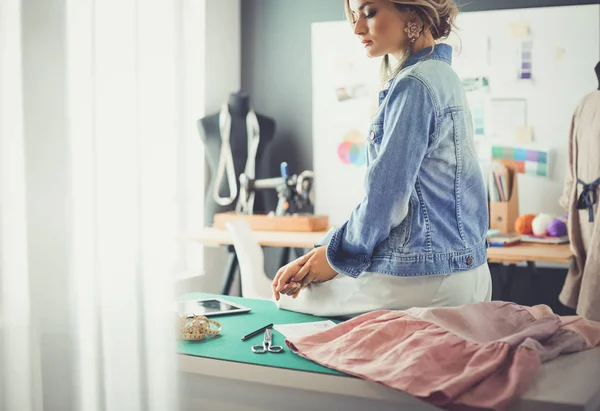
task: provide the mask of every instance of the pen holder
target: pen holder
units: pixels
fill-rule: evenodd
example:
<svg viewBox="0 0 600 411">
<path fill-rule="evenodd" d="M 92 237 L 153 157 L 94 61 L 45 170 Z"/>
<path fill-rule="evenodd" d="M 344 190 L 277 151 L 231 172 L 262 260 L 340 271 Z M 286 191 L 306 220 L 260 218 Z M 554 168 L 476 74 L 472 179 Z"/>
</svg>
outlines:
<svg viewBox="0 0 600 411">
<path fill-rule="evenodd" d="M 519 204 L 518 193 L 517 174 L 516 170 L 509 168 L 511 183 L 511 191 L 509 199 L 506 201 L 490 201 L 489 208 L 490 228 L 499 230 L 499 233 L 506 234 L 515 232 L 515 222 L 519 215 Z"/>
<path fill-rule="evenodd" d="M 181 339 L 191 341 L 199 341 L 204 339 L 206 335 L 210 335 L 214 336 L 219 334 L 222 328 L 221 324 L 216 321 L 208 319 L 206 316 L 195 315 L 191 317 L 180 317 L 179 322 L 180 329 L 179 336 Z M 214 325 L 217 329 L 212 329 L 210 325 Z"/>
</svg>

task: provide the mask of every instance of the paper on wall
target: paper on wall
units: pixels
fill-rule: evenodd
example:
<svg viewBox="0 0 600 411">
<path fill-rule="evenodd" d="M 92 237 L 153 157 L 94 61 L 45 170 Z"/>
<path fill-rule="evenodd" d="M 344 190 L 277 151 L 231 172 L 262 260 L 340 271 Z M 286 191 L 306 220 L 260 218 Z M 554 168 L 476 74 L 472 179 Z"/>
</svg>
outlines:
<svg viewBox="0 0 600 411">
<path fill-rule="evenodd" d="M 533 134 L 532 127 L 530 126 L 521 126 L 517 128 L 516 141 L 519 143 L 524 144 L 531 143 L 533 140 Z"/>
<path fill-rule="evenodd" d="M 517 134 L 520 128 L 527 125 L 527 100 L 523 99 L 503 99 L 491 99 L 490 105 L 491 127 L 491 137 L 506 142 L 513 142 L 517 139 Z"/>
<path fill-rule="evenodd" d="M 333 327 L 337 324 L 330 320 L 324 320 L 326 321 L 309 322 L 288 324 L 284 324 L 274 325 L 273 328 L 280 333 L 287 339 L 295 339 L 299 338 L 320 332 L 324 331 Z"/>
<path fill-rule="evenodd" d="M 514 22 L 509 24 L 509 29 L 510 33 L 513 38 L 521 38 L 526 37 L 530 35 L 530 27 L 528 23 L 524 22 Z"/>
</svg>

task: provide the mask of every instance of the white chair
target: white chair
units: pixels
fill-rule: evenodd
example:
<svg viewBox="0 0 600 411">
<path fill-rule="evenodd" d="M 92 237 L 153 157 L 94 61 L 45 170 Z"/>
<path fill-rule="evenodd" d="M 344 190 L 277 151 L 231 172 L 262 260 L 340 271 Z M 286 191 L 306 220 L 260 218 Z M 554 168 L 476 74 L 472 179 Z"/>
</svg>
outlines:
<svg viewBox="0 0 600 411">
<path fill-rule="evenodd" d="M 247 298 L 264 299 L 272 300 L 272 295 L 271 281 L 266 275 L 264 271 L 264 254 L 260 245 L 254 236 L 248 224 L 243 220 L 226 223 L 226 227 L 233 237 L 233 243 L 238 261 L 241 279 L 242 295 Z"/>
</svg>

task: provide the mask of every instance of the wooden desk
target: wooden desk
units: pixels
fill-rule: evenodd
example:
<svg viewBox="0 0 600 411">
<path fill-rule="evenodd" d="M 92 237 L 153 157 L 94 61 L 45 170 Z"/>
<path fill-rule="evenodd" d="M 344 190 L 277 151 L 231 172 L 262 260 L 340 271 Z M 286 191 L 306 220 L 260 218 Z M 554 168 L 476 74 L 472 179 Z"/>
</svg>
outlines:
<svg viewBox="0 0 600 411">
<path fill-rule="evenodd" d="M 570 244 L 550 244 L 524 243 L 518 245 L 507 247 L 490 247 L 487 251 L 489 264 L 500 264 L 504 274 L 504 283 L 495 293 L 495 299 L 512 301 L 513 284 L 517 275 L 517 264 L 526 262 L 529 269 L 528 274 L 534 280 L 529 284 L 534 284 L 537 273 L 537 268 L 535 263 L 543 262 L 558 263 L 569 263 L 574 255 L 570 248 Z M 536 288 L 532 285 L 528 295 L 533 296 L 536 292 Z"/>
<path fill-rule="evenodd" d="M 523 243 L 516 246 L 508 247 L 488 247 L 488 262 L 497 263 L 516 264 L 522 262 L 546 262 L 569 263 L 573 255 L 568 244 L 545 244 Z M 310 248 L 325 236 L 326 232 L 281 232 L 253 231 L 258 243 L 264 246 L 301 248 Z M 191 241 L 196 241 L 208 246 L 220 246 L 229 245 L 233 243 L 231 234 L 227 231 L 210 227 L 206 227 L 197 235 L 191 237 Z"/>
<path fill-rule="evenodd" d="M 343 409 L 349 411 L 369 409 L 381 411 L 416 411 L 437 410 L 439 409 L 405 393 L 368 381 L 356 378 L 307 372 L 198 357 L 179 354 L 179 369 L 182 374 L 181 387 L 182 410 L 190 411 L 199 409 L 224 410 L 232 411 L 241 410 L 305 411 L 319 409 Z M 529 389 L 509 410 L 513 411 L 600 411 L 600 348 L 590 350 L 562 356 L 542 365 Z"/>
<path fill-rule="evenodd" d="M 550 244 L 522 243 L 516 246 L 506 247 L 491 247 L 487 249 L 488 263 L 506 264 L 506 280 L 502 294 L 503 299 L 507 299 L 514 280 L 516 263 L 526 262 L 531 270 L 535 270 L 535 263 L 540 262 L 563 263 L 569 263 L 573 255 L 568 244 Z M 253 233 L 261 246 L 283 247 L 286 251 L 282 260 L 282 265 L 288 262 L 290 248 L 311 248 L 325 236 L 326 232 L 294 232 L 254 231 Z M 237 263 L 231 234 L 227 231 L 210 227 L 206 227 L 197 235 L 192 236 L 189 240 L 199 242 L 207 246 L 228 246 L 230 257 L 226 269 L 224 284 L 220 293 L 227 295 L 237 269 Z"/>
<path fill-rule="evenodd" d="M 254 235 L 261 246 L 285 247 L 298 248 L 311 248 L 320 240 L 325 236 L 326 232 L 288 232 L 266 231 L 253 231 Z M 202 243 L 203 245 L 215 247 L 229 245 L 233 244 L 232 236 L 228 231 L 206 226 L 198 235 L 191 236 L 190 240 Z"/>
<path fill-rule="evenodd" d="M 573 255 L 569 244 L 548 244 L 526 243 L 522 243 L 518 245 L 509 247 L 492 247 L 488 248 L 488 262 L 495 263 L 516 264 L 522 262 L 542 262 L 565 263 L 569 263 Z"/>
</svg>

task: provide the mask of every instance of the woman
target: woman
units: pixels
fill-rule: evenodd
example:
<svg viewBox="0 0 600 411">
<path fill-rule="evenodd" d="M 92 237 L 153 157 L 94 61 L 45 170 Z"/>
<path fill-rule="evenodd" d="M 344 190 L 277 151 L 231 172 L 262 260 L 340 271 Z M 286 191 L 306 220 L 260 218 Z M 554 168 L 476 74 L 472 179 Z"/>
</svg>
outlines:
<svg viewBox="0 0 600 411">
<path fill-rule="evenodd" d="M 458 9 L 453 0 L 345 0 L 346 14 L 369 57 L 382 57 L 386 84 L 379 96 L 379 107 L 368 136 L 368 158 L 365 182 L 366 195 L 345 224 L 331 233 L 323 243 L 299 259 L 281 268 L 272 282 L 274 295 L 283 308 L 323 315 L 348 315 L 379 309 L 403 309 L 415 306 L 451 306 L 489 300 L 491 295 L 491 282 L 487 259 L 486 233 L 489 225 L 486 191 L 474 147 L 471 116 L 461 82 L 451 67 L 452 49 L 448 44 L 435 44 L 450 34 Z M 395 69 L 391 69 L 390 55 L 396 61 Z"/>
</svg>

